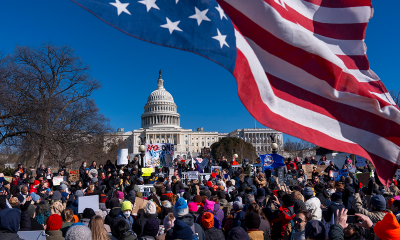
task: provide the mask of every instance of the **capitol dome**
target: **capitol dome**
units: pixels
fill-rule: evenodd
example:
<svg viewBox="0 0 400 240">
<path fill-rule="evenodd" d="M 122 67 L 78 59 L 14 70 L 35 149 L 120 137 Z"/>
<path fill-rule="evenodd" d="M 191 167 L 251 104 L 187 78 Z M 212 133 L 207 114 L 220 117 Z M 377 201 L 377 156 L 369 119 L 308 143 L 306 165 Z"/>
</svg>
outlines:
<svg viewBox="0 0 400 240">
<path fill-rule="evenodd" d="M 180 128 L 180 116 L 177 112 L 177 107 L 171 94 L 164 88 L 163 83 L 164 81 L 161 76 L 161 71 L 160 69 L 159 77 L 157 81 L 157 88 L 150 94 L 144 107 L 144 114 L 141 115 L 142 121 L 141 128 L 167 127 Z"/>
</svg>

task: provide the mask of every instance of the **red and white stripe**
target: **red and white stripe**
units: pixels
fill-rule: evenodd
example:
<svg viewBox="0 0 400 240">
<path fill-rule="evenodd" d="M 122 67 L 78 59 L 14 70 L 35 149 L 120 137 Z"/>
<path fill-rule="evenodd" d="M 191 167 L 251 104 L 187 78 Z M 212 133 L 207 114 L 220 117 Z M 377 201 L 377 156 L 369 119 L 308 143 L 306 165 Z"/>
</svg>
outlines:
<svg viewBox="0 0 400 240">
<path fill-rule="evenodd" d="M 370 70 L 364 42 L 365 31 L 369 20 L 372 16 L 371 2 L 367 0 L 326 1 L 315 0 L 218 0 L 220 5 L 235 24 L 238 53 L 236 66 L 234 74 L 238 84 L 239 97 L 251 114 L 264 125 L 330 149 L 357 154 L 371 160 L 376 167 L 378 175 L 383 183 L 389 183 L 394 175 L 400 162 L 400 112 L 383 84 L 375 73 Z"/>
</svg>

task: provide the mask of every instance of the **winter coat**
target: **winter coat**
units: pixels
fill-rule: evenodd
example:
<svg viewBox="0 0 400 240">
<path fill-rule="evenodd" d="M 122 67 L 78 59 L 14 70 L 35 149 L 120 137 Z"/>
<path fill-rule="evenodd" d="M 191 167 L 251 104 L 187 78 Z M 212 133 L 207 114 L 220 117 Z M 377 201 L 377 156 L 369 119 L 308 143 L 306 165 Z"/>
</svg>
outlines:
<svg viewBox="0 0 400 240">
<path fill-rule="evenodd" d="M 295 217 L 295 213 L 294 212 L 293 207 L 280 206 L 279 209 L 279 213 L 278 218 L 272 219 L 270 222 L 273 224 L 272 229 L 273 227 L 272 234 L 271 234 L 273 238 L 281 238 L 283 237 L 288 223 Z"/>
<path fill-rule="evenodd" d="M 265 239 L 264 236 L 263 232 L 261 231 L 249 231 L 247 232 L 250 240 L 263 240 Z"/>
<path fill-rule="evenodd" d="M 161 225 L 161 221 L 162 220 L 158 219 L 158 214 L 151 214 L 145 213 L 137 219 L 136 220 L 133 227 L 133 231 L 138 235 L 136 236 L 140 236 L 143 234 L 143 230 L 146 222 L 148 219 L 156 219 Z"/>
<path fill-rule="evenodd" d="M 67 207 L 71 208 L 73 210 L 74 214 L 74 215 L 78 215 L 78 200 L 76 199 L 70 203 Z"/>
<path fill-rule="evenodd" d="M 311 198 L 306 201 L 305 200 L 305 205 L 308 211 L 312 214 L 314 220 L 315 219 L 321 221 L 322 219 L 322 213 L 321 206 L 320 208 L 321 203 L 319 199 L 315 197 L 311 197 Z"/>
<path fill-rule="evenodd" d="M 129 226 L 129 230 L 132 231 L 133 231 L 132 228 L 134 221 L 134 219 L 132 215 L 131 215 L 127 218 L 126 219 L 122 212 L 121 212 L 117 215 L 123 218 L 127 222 Z"/>
<path fill-rule="evenodd" d="M 341 201 L 339 202 L 331 202 L 333 203 L 329 206 L 327 211 L 324 217 L 325 221 L 328 223 L 330 222 L 333 214 L 337 215 L 336 214 L 337 210 L 341 211 L 341 209 L 345 208 L 345 207 Z"/>
<path fill-rule="evenodd" d="M 255 178 L 255 181 L 256 185 L 258 188 L 265 187 L 267 183 L 266 179 L 263 177 L 262 178 L 258 179 L 260 178 Z"/>
<path fill-rule="evenodd" d="M 219 203 L 223 208 L 222 210 L 223 210 L 225 216 L 226 216 L 231 212 L 233 208 L 231 204 L 225 199 L 221 199 L 220 198 Z"/>
<path fill-rule="evenodd" d="M 176 218 L 190 226 L 192 230 L 195 234 L 197 234 L 199 238 L 199 240 L 205 240 L 206 238 L 203 228 L 198 224 L 196 223 L 195 222 L 194 216 L 190 214 L 187 214 L 182 217 Z"/>
<path fill-rule="evenodd" d="M 120 213 L 121 209 L 120 207 L 114 207 L 116 208 L 112 208 L 105 218 L 104 223 L 109 225 L 112 226 L 112 220 Z"/>
<path fill-rule="evenodd" d="M 328 236 L 329 236 L 329 240 L 344 240 L 344 234 L 342 226 L 338 224 L 333 224 L 335 225 L 331 225 L 330 228 Z"/>
<path fill-rule="evenodd" d="M 66 233 L 72 224 L 75 224 L 72 222 L 63 222 L 62 226 L 60 230 L 62 232 L 62 236 L 65 237 Z"/>
<path fill-rule="evenodd" d="M 7 231 L 1 230 L 0 231 L 0 239 L 3 240 L 22 240 L 18 235 L 17 233 L 11 233 Z"/>
<path fill-rule="evenodd" d="M 127 231 L 129 232 L 124 233 L 122 237 L 117 240 L 133 240 L 137 239 L 135 235 L 132 231 Z M 142 239 L 148 239 L 146 238 L 139 238 Z M 153 239 L 155 238 L 150 238 Z"/>
<path fill-rule="evenodd" d="M 369 211 L 366 209 L 361 206 L 363 206 L 362 203 L 359 193 L 355 193 L 354 195 L 353 204 L 353 209 L 358 213 L 365 215 L 370 218 L 373 223 L 377 223 L 377 222 L 382 220 L 386 214 L 386 212 L 378 211 Z"/>
<path fill-rule="evenodd" d="M 220 205 L 221 204 L 217 203 L 214 205 L 214 209 L 215 215 L 220 222 L 221 223 L 223 222 L 224 218 L 224 214 L 223 210 L 220 209 Z"/>
<path fill-rule="evenodd" d="M 181 181 L 175 181 L 177 182 L 173 183 L 171 187 L 173 195 L 174 194 L 178 194 L 182 188 L 183 190 L 184 188 L 184 187 Z"/>
<path fill-rule="evenodd" d="M 347 183 L 344 188 L 342 197 L 343 205 L 344 205 L 347 210 L 348 208 L 348 210 L 352 208 L 352 203 L 354 198 L 353 195 L 355 191 L 354 188 Z"/>
<path fill-rule="evenodd" d="M 269 236 L 270 234 L 270 226 L 267 220 L 266 220 L 262 217 L 260 215 L 261 222 L 260 226 L 258 230 L 262 231 L 264 234 L 264 236 Z"/>
<path fill-rule="evenodd" d="M 326 199 L 322 192 L 319 192 L 315 194 L 315 197 L 318 198 L 323 206 L 326 206 Z"/>
<path fill-rule="evenodd" d="M 213 227 L 209 229 L 205 229 L 204 231 L 206 239 L 207 240 L 221 240 L 225 239 L 225 237 L 221 229 L 217 229 Z"/>
<path fill-rule="evenodd" d="M 53 231 L 46 231 L 46 240 L 64 240 L 64 238 L 61 231 L 59 230 L 55 230 Z"/>
</svg>

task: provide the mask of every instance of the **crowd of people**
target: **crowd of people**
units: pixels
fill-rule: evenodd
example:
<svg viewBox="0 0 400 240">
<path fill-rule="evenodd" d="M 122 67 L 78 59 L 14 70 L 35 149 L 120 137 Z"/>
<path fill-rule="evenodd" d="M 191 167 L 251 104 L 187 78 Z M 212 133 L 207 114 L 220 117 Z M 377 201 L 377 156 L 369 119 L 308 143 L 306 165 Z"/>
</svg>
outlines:
<svg viewBox="0 0 400 240">
<path fill-rule="evenodd" d="M 321 239 L 344 240 L 350 239 L 365 240 L 379 239 L 384 240 L 400 239 L 400 197 L 396 179 L 390 187 L 384 187 L 376 176 L 369 179 L 369 183 L 365 186 L 357 182 L 352 173 L 336 181 L 327 175 L 322 175 L 315 170 L 309 177 L 303 169 L 304 165 L 326 161 L 316 161 L 314 157 L 301 160 L 297 157 L 285 160 L 285 172 L 297 175 L 298 184 L 293 186 L 280 185 L 279 180 L 269 171 L 256 170 L 245 160 L 243 166 L 234 168 L 225 158 L 219 159 L 214 164 L 221 166 L 223 170 L 219 175 L 209 174 L 206 179 L 181 179 L 178 174 L 170 176 L 165 168 L 156 168 L 153 174 L 149 177 L 142 176 L 140 165 L 135 159 L 126 166 L 118 166 L 109 161 L 103 166 L 93 162 L 90 167 L 84 161 L 79 169 L 79 181 L 69 182 L 67 168 L 61 168 L 56 172 L 42 165 L 32 173 L 19 164 L 10 183 L 0 174 L 0 240 L 21 239 L 17 233 L 24 231 L 45 231 L 46 239 L 53 240 L 65 239 L 124 240 L 138 239 L 145 240 L 183 239 L 216 240 L 226 239 L 233 240 L 256 240 L 273 239 L 316 240 Z M 79 213 L 79 197 L 98 195 L 99 202 L 93 202 L 93 208 L 86 208 Z M 340 169 L 330 161 L 324 172 Z M 143 191 L 141 187 L 145 182 L 152 184 L 150 191 Z M 368 164 L 367 167 L 357 168 L 358 172 L 372 172 Z M 64 180 L 59 184 L 52 181 L 57 176 L 65 176 Z M 348 158 L 342 168 L 352 168 L 352 161 Z M 177 160 L 174 164 L 176 169 L 185 165 Z M 138 201 L 145 202 L 145 206 L 139 206 Z"/>
</svg>

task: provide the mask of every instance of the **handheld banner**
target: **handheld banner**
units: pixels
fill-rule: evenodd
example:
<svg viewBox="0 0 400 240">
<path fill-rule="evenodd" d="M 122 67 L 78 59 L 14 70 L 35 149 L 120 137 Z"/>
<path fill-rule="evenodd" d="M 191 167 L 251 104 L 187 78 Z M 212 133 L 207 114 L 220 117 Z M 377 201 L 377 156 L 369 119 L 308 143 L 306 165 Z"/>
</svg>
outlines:
<svg viewBox="0 0 400 240">
<path fill-rule="evenodd" d="M 198 176 L 199 172 L 197 171 L 189 171 L 187 175 L 187 179 L 190 180 L 192 179 L 197 180 L 198 178 Z"/>
<path fill-rule="evenodd" d="M 154 144 L 146 144 L 145 162 L 145 166 L 148 167 L 156 167 L 160 166 L 167 167 L 171 167 L 172 165 L 172 160 L 174 156 L 175 151 L 174 148 L 174 144 L 170 143 L 158 143 Z"/>
<path fill-rule="evenodd" d="M 118 150 L 117 159 L 117 165 L 127 165 L 128 163 L 128 149 L 120 149 Z"/>
<path fill-rule="evenodd" d="M 142 176 L 146 177 L 151 176 L 152 171 L 153 173 L 153 168 L 144 168 L 140 169 L 142 170 Z"/>
<path fill-rule="evenodd" d="M 91 208 L 95 212 L 99 211 L 99 195 L 92 195 L 90 196 L 79 197 L 78 200 L 78 213 L 83 213 L 84 209 L 87 208 Z M 94 204 L 95 203 L 97 204 Z"/>
</svg>

